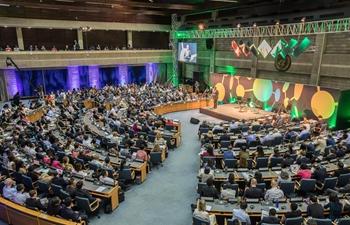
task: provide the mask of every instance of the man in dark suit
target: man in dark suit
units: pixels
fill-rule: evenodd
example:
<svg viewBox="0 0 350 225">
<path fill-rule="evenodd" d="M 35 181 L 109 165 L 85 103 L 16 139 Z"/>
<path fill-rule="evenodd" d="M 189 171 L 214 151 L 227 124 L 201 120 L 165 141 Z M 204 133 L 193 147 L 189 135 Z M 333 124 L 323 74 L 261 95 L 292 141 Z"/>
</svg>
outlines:
<svg viewBox="0 0 350 225">
<path fill-rule="evenodd" d="M 69 186 L 68 184 L 65 190 L 72 198 L 75 198 L 76 184 L 77 183 L 75 179 L 72 176 L 69 181 L 68 180 Z"/>
<path fill-rule="evenodd" d="M 332 136 L 332 134 L 328 134 L 327 137 L 326 142 L 327 146 L 333 146 L 333 148 L 336 144 L 336 142 Z"/>
<path fill-rule="evenodd" d="M 213 180 L 212 178 L 208 178 L 207 181 L 207 186 L 203 187 L 201 192 L 201 196 L 206 197 L 213 197 L 214 199 L 218 199 L 219 197 L 219 193 L 217 189 L 213 186 Z"/>
<path fill-rule="evenodd" d="M 62 209 L 61 202 L 60 198 L 58 196 L 54 196 L 49 202 L 47 208 L 47 214 L 53 216 L 60 215 L 61 209 Z"/>
<path fill-rule="evenodd" d="M 53 171 L 53 175 L 54 177 L 52 179 L 51 183 L 57 185 L 61 186 L 63 190 L 65 190 L 67 185 L 69 184 L 67 180 L 66 180 L 59 176 L 62 174 L 57 172 L 58 171 Z"/>
<path fill-rule="evenodd" d="M 35 190 L 30 190 L 29 193 L 30 198 L 27 198 L 25 203 L 27 207 L 32 208 L 37 208 L 38 210 L 42 210 L 46 211 L 47 205 L 48 200 L 47 199 L 45 205 L 42 204 L 40 200 L 37 196 L 37 191 Z"/>
<path fill-rule="evenodd" d="M 78 158 L 83 160 L 84 162 L 84 164 L 87 164 L 90 160 L 91 162 L 91 157 L 85 154 L 85 152 L 82 148 L 79 152 Z"/>
<path fill-rule="evenodd" d="M 301 165 L 299 164 L 303 163 L 307 164 L 311 163 L 310 159 L 306 157 L 306 153 L 305 151 L 301 151 L 300 156 L 301 154 L 300 158 L 297 159 L 297 164 Z"/>
<path fill-rule="evenodd" d="M 317 163 L 316 163 L 313 165 L 314 171 L 312 178 L 315 179 L 316 179 L 317 185 L 321 185 L 328 176 L 327 172 L 325 168 L 321 168 L 319 164 Z"/>
<path fill-rule="evenodd" d="M 60 213 L 62 218 L 69 220 L 71 220 L 75 222 L 79 221 L 80 219 L 85 221 L 86 225 L 88 225 L 88 216 L 72 210 L 73 204 L 72 199 L 71 197 L 67 197 L 65 200 L 65 207 L 62 208 L 61 213 Z"/>
<path fill-rule="evenodd" d="M 324 157 L 324 160 L 330 161 L 330 160 L 338 158 L 337 157 L 337 155 L 335 153 L 335 149 L 334 148 L 330 148 L 329 150 L 329 154 L 328 155 Z"/>
<path fill-rule="evenodd" d="M 251 187 L 247 188 L 244 193 L 244 197 L 247 198 L 256 198 L 260 199 L 260 198 L 262 199 L 264 197 L 263 192 L 261 189 L 256 187 L 257 183 L 257 180 L 256 179 L 252 179 L 251 182 Z"/>
<path fill-rule="evenodd" d="M 338 162 L 338 169 L 334 172 L 333 177 L 338 177 L 342 174 L 345 174 L 350 173 L 350 170 L 348 168 L 344 168 L 344 164 L 342 162 Z"/>
<path fill-rule="evenodd" d="M 230 136 L 228 134 L 227 136 L 227 131 L 225 128 L 224 133 L 224 134 L 220 136 L 220 141 L 226 140 L 230 140 Z"/>
<path fill-rule="evenodd" d="M 261 223 L 272 224 L 278 224 L 280 223 L 280 219 L 277 217 L 276 216 L 276 210 L 273 208 L 272 207 L 269 211 L 269 216 L 267 217 L 263 217 L 263 218 L 259 223 L 259 225 L 263 224 Z"/>
<path fill-rule="evenodd" d="M 208 126 L 206 119 L 205 121 L 204 119 L 202 124 L 200 124 L 199 128 L 209 128 L 209 124 Z"/>
<path fill-rule="evenodd" d="M 142 135 L 141 134 L 139 138 L 136 142 L 136 147 L 141 148 L 141 146 L 147 147 L 147 143 L 144 139 L 144 136 Z"/>
<path fill-rule="evenodd" d="M 99 201 L 99 207 L 96 211 L 97 214 L 101 208 L 104 208 L 105 212 L 105 214 L 107 214 L 111 213 L 106 211 L 106 207 L 107 205 L 105 200 L 103 199 L 93 197 L 87 190 L 83 189 L 84 185 L 83 181 L 78 181 L 76 185 L 75 197 L 76 196 L 84 198 L 87 198 L 89 201 L 91 205 L 96 199 L 98 203 Z"/>
</svg>

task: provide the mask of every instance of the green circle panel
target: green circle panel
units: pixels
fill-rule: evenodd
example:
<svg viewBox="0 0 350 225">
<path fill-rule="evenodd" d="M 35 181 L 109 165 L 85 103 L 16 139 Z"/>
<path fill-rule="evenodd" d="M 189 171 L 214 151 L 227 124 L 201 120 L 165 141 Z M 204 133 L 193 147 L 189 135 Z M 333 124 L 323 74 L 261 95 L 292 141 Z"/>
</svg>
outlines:
<svg viewBox="0 0 350 225">
<path fill-rule="evenodd" d="M 253 92 L 255 96 L 259 101 L 264 102 L 268 100 L 271 96 L 273 92 L 273 86 L 271 81 L 267 80 L 260 79 L 256 79 L 254 82 L 253 87 Z"/>
</svg>

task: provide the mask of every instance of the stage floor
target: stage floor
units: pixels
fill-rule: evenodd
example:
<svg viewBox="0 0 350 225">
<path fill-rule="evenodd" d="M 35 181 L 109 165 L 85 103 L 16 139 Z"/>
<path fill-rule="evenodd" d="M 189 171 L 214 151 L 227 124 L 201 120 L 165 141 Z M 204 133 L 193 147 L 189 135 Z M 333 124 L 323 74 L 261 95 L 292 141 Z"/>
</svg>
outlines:
<svg viewBox="0 0 350 225">
<path fill-rule="evenodd" d="M 204 107 L 199 109 L 199 112 L 225 121 L 238 120 L 240 120 L 245 119 L 245 120 L 257 118 L 260 118 L 275 115 L 273 114 L 275 113 L 266 111 L 259 109 L 259 113 L 257 113 L 257 109 L 247 107 L 245 111 L 240 111 L 240 110 L 237 104 L 226 104 L 222 105 L 218 105 L 217 109 L 215 109 L 211 107 Z"/>
</svg>

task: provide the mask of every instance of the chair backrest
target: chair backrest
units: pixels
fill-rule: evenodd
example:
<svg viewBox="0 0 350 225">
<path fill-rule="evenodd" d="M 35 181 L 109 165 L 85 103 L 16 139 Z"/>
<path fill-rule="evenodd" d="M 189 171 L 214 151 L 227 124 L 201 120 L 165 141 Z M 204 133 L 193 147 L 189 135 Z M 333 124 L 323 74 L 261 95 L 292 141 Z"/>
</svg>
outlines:
<svg viewBox="0 0 350 225">
<path fill-rule="evenodd" d="M 60 195 L 58 195 L 62 198 L 60 199 L 64 199 L 68 197 L 71 197 L 69 193 L 68 193 L 62 189 L 60 189 Z"/>
<path fill-rule="evenodd" d="M 124 127 L 119 127 L 119 134 L 125 134 L 125 130 Z"/>
<path fill-rule="evenodd" d="M 155 135 L 148 135 L 148 142 L 154 142 L 155 140 Z"/>
<path fill-rule="evenodd" d="M 227 140 L 224 140 L 220 141 L 220 147 L 223 148 L 229 148 L 227 147 L 231 145 L 231 141 Z"/>
<path fill-rule="evenodd" d="M 51 182 L 51 187 L 54 194 L 54 195 L 59 196 L 61 196 L 61 191 L 59 191 L 63 188 L 59 185 L 56 185 L 52 183 Z"/>
<path fill-rule="evenodd" d="M 248 144 L 243 142 L 239 142 L 235 144 L 234 147 L 241 148 L 243 146 L 248 146 Z"/>
<path fill-rule="evenodd" d="M 14 174 L 14 178 L 16 182 L 21 183 L 23 182 L 22 173 L 20 172 L 14 171 L 13 174 Z"/>
<path fill-rule="evenodd" d="M 241 133 L 240 128 L 234 128 L 229 130 L 230 133 L 239 134 Z"/>
<path fill-rule="evenodd" d="M 75 196 L 75 200 L 78 208 L 82 210 L 84 210 L 89 213 L 91 212 L 90 207 L 89 208 L 90 203 L 88 198 L 78 197 L 80 196 Z"/>
<path fill-rule="evenodd" d="M 233 219 L 227 219 L 227 225 L 233 225 Z M 246 222 L 242 222 L 241 220 L 241 225 L 246 225 Z"/>
<path fill-rule="evenodd" d="M 83 159 L 77 158 L 75 158 L 75 160 L 83 165 L 83 168 L 85 164 Z"/>
<path fill-rule="evenodd" d="M 350 224 L 350 218 L 340 218 L 338 222 L 338 225 L 346 225 Z"/>
<path fill-rule="evenodd" d="M 134 138 L 135 135 L 133 130 L 129 129 L 128 132 L 130 138 Z"/>
<path fill-rule="evenodd" d="M 172 124 L 166 124 L 165 127 L 166 130 L 173 130 L 174 129 L 174 125 Z"/>
<path fill-rule="evenodd" d="M 268 167 L 268 162 L 269 158 L 267 157 L 260 157 L 262 158 L 257 158 L 256 163 L 256 168 L 267 167 Z"/>
<path fill-rule="evenodd" d="M 338 178 L 338 182 L 337 186 L 339 187 L 343 187 L 349 183 L 350 178 L 350 174 L 341 174 Z"/>
<path fill-rule="evenodd" d="M 145 132 L 138 132 L 138 137 L 143 136 L 144 136 L 144 139 L 147 139 L 147 133 Z"/>
<path fill-rule="evenodd" d="M 201 195 L 202 189 L 205 185 L 206 186 L 208 185 L 205 183 L 199 182 L 197 186 L 197 193 Z"/>
<path fill-rule="evenodd" d="M 321 149 L 316 149 L 314 153 L 315 156 L 319 156 L 319 155 L 321 151 Z"/>
<path fill-rule="evenodd" d="M 209 128 L 199 128 L 199 131 L 200 135 L 204 133 L 207 133 L 209 130 Z"/>
<path fill-rule="evenodd" d="M 332 225 L 332 220 L 328 219 L 323 219 L 313 218 L 313 220 L 317 222 L 317 225 Z"/>
<path fill-rule="evenodd" d="M 283 161 L 283 157 L 272 157 L 270 163 L 269 167 L 272 168 L 270 167 L 275 167 Z"/>
<path fill-rule="evenodd" d="M 300 186 L 299 190 L 302 191 L 307 191 L 305 192 L 311 191 L 311 192 L 315 190 L 316 180 L 317 179 L 302 179 L 300 182 Z"/>
<path fill-rule="evenodd" d="M 326 146 L 324 150 L 324 156 L 330 155 L 329 154 L 329 152 L 330 148 L 334 147 L 330 145 L 331 146 Z"/>
<path fill-rule="evenodd" d="M 296 142 L 297 135 L 292 135 L 290 138 L 290 143 L 292 143 Z"/>
<path fill-rule="evenodd" d="M 253 165 L 252 167 L 253 159 L 252 158 L 248 158 L 247 160 L 248 164 L 248 169 L 252 169 Z"/>
<path fill-rule="evenodd" d="M 285 195 L 290 194 L 294 192 L 295 182 L 291 181 L 287 181 L 289 182 L 284 182 L 280 183 L 279 188 L 280 186 L 280 188 L 284 193 Z"/>
<path fill-rule="evenodd" d="M 328 188 L 334 189 L 335 185 L 336 186 L 338 179 L 337 177 L 334 177 L 330 178 L 326 178 L 324 181 L 324 185 L 323 190 L 326 190 Z"/>
<path fill-rule="evenodd" d="M 226 159 L 225 161 L 224 159 L 225 165 L 225 167 L 230 168 L 235 168 L 237 165 L 237 159 Z"/>
<path fill-rule="evenodd" d="M 310 136 L 310 133 L 308 132 L 303 134 L 302 134 L 299 139 L 300 140 L 308 140 Z"/>
<path fill-rule="evenodd" d="M 255 186 L 260 189 L 264 192 L 266 187 L 266 183 L 259 183 Z"/>
<path fill-rule="evenodd" d="M 231 184 L 231 189 L 236 191 L 236 198 L 238 194 L 239 185 L 235 183 L 236 184 Z"/>
<path fill-rule="evenodd" d="M 193 216 L 193 225 L 210 225 L 210 221 L 207 220 L 196 216 Z"/>
<path fill-rule="evenodd" d="M 251 147 L 255 147 L 261 144 L 260 141 L 261 140 L 252 140 L 251 142 L 250 140 L 248 147 L 250 148 Z"/>
<path fill-rule="evenodd" d="M 290 157 L 294 159 L 294 162 L 296 160 L 297 156 L 297 154 L 291 154 Z"/>
<path fill-rule="evenodd" d="M 274 138 L 275 144 L 275 145 L 279 145 L 282 144 L 283 137 L 281 136 L 277 136 Z"/>
<path fill-rule="evenodd" d="M 261 128 L 261 126 L 257 124 L 253 124 L 255 125 L 252 125 L 252 131 L 259 132 Z"/>
<path fill-rule="evenodd" d="M 207 163 L 208 161 L 209 160 L 213 160 L 211 161 L 215 162 L 215 157 L 210 156 L 206 156 L 202 158 L 203 163 Z"/>
<path fill-rule="evenodd" d="M 137 147 L 132 147 L 134 146 L 130 147 L 130 150 L 131 154 L 138 151 L 140 149 Z"/>
<path fill-rule="evenodd" d="M 27 175 L 22 175 L 22 179 L 25 186 L 26 187 L 31 190 L 32 189 L 34 189 L 34 187 L 32 183 L 33 183 L 31 177 L 25 176 Z"/>
<path fill-rule="evenodd" d="M 298 225 L 302 224 L 303 221 L 303 217 L 299 216 L 301 217 L 288 218 L 286 219 L 284 225 Z"/>
<path fill-rule="evenodd" d="M 266 140 L 264 144 L 269 147 L 275 146 L 275 140 L 273 139 L 269 140 Z"/>
<path fill-rule="evenodd" d="M 247 132 L 249 130 L 249 126 L 245 125 L 241 126 L 241 131 L 243 132 Z"/>
<path fill-rule="evenodd" d="M 119 178 L 122 179 L 127 180 L 131 180 L 133 179 L 132 174 L 132 170 L 130 169 L 123 169 L 123 171 L 119 171 Z"/>
<path fill-rule="evenodd" d="M 49 185 L 46 183 L 42 181 L 38 180 L 37 182 L 39 190 L 44 193 L 50 193 L 49 189 Z"/>
<path fill-rule="evenodd" d="M 98 167 L 97 164 L 90 162 L 88 162 L 89 169 L 92 170 L 97 171 Z"/>
<path fill-rule="evenodd" d="M 151 152 L 150 155 L 150 159 L 152 163 L 161 163 L 161 158 L 162 152 Z"/>
</svg>

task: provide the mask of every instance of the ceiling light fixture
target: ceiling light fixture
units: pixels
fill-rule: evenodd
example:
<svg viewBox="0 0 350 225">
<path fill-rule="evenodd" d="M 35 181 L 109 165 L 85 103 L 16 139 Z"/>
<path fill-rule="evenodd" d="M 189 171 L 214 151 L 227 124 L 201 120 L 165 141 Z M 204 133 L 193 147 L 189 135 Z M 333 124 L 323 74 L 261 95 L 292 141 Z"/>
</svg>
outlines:
<svg viewBox="0 0 350 225">
<path fill-rule="evenodd" d="M 87 32 L 92 30 L 92 28 L 88 26 L 83 26 L 78 29 L 82 30 L 82 32 Z"/>
</svg>

